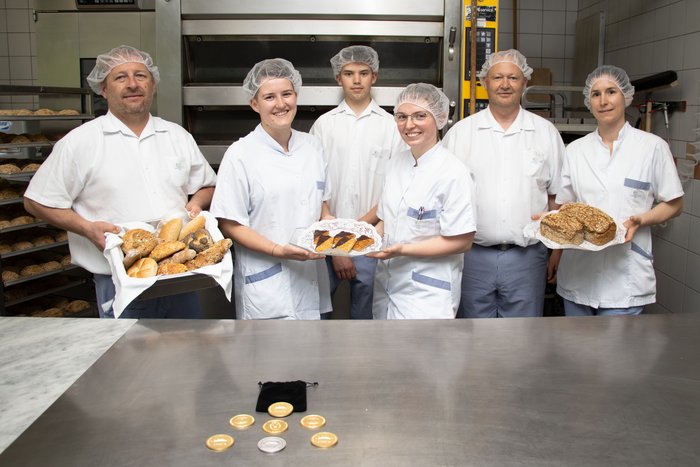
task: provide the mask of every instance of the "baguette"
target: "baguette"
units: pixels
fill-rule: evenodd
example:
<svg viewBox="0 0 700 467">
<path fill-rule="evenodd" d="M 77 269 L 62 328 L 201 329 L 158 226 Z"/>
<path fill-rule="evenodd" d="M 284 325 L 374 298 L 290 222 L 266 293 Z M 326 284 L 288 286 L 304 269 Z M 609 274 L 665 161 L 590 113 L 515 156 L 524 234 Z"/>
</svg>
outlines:
<svg viewBox="0 0 700 467">
<path fill-rule="evenodd" d="M 183 223 L 182 219 L 178 218 L 175 218 L 163 224 L 159 232 L 158 237 L 165 241 L 173 241 L 178 240 Z"/>
<path fill-rule="evenodd" d="M 200 215 L 195 218 L 191 220 L 182 228 L 178 237 L 178 240 L 182 241 L 184 238 L 200 229 L 202 229 L 205 227 L 206 219 L 203 215 Z"/>
</svg>

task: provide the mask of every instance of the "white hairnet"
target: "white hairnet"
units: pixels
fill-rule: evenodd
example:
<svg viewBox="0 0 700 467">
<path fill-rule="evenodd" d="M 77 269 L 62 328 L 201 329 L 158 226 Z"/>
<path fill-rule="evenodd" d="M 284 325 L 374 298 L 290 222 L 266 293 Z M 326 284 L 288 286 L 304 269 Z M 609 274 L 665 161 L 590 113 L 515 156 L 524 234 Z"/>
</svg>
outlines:
<svg viewBox="0 0 700 467">
<path fill-rule="evenodd" d="M 107 53 L 101 54 L 97 57 L 95 66 L 87 78 L 87 81 L 91 89 L 97 94 L 101 94 L 102 90 L 102 83 L 114 67 L 127 63 L 141 63 L 146 66 L 153 78 L 156 85 L 159 83 L 160 79 L 158 68 L 154 64 L 151 56 L 147 53 L 130 46 L 124 45 L 120 45 Z"/>
<path fill-rule="evenodd" d="M 377 73 L 379 69 L 379 60 L 377 52 L 372 48 L 367 46 L 358 45 L 354 46 L 350 46 L 343 49 L 330 60 L 333 70 L 334 76 L 338 76 L 345 65 L 352 63 L 360 63 L 368 65 L 372 71 L 372 72 Z"/>
<path fill-rule="evenodd" d="M 302 85 L 302 79 L 300 74 L 289 61 L 281 58 L 273 58 L 264 60 L 255 64 L 248 73 L 243 83 L 243 89 L 253 97 L 256 95 L 260 87 L 265 81 L 273 79 L 286 79 L 290 81 L 296 93 L 298 94 Z"/>
<path fill-rule="evenodd" d="M 394 113 L 403 103 L 409 103 L 420 107 L 431 113 L 436 122 L 438 130 L 442 129 L 447 122 L 449 110 L 449 99 L 443 92 L 431 84 L 421 83 L 409 84 L 399 95 L 394 109 Z"/>
<path fill-rule="evenodd" d="M 505 62 L 512 63 L 518 67 L 522 72 L 526 80 L 530 80 L 533 70 L 527 63 L 526 57 L 516 49 L 507 49 L 509 50 L 499 51 L 488 55 L 478 74 L 478 78 L 482 80 L 486 77 L 491 67 L 498 63 Z"/>
<path fill-rule="evenodd" d="M 625 99 L 625 107 L 630 105 L 634 97 L 635 89 L 630 80 L 626 72 L 621 68 L 611 65 L 602 65 L 589 74 L 586 79 L 583 91 L 585 105 L 590 111 L 591 107 L 590 95 L 592 87 L 599 79 L 604 78 L 613 82 L 621 91 Z"/>
</svg>

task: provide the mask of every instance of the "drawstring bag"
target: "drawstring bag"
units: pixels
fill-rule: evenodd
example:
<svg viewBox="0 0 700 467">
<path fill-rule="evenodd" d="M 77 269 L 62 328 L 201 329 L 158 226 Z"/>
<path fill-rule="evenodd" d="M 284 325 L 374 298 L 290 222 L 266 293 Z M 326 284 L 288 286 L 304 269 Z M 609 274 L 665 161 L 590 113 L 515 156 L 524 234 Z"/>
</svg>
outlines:
<svg viewBox="0 0 700 467">
<path fill-rule="evenodd" d="M 256 412 L 267 412 L 270 405 L 277 402 L 286 402 L 292 405 L 294 412 L 305 412 L 307 409 L 307 400 L 306 391 L 307 387 L 318 387 L 318 382 L 308 383 L 304 381 L 299 380 L 287 382 L 258 382 L 260 390 L 256 406 Z"/>
</svg>

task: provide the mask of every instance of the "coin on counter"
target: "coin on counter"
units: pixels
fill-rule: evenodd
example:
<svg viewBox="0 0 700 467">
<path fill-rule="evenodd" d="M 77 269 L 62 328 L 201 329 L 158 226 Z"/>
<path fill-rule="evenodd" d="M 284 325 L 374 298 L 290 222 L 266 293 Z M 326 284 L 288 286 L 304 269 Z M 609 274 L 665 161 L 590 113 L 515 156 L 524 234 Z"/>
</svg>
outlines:
<svg viewBox="0 0 700 467">
<path fill-rule="evenodd" d="M 229 420 L 229 423 L 233 428 L 241 430 L 247 429 L 255 423 L 255 420 L 253 416 L 246 414 L 240 414 L 233 417 Z"/>
<path fill-rule="evenodd" d="M 266 437 L 260 440 L 257 445 L 260 450 L 267 453 L 275 453 L 280 451 L 286 447 L 286 442 L 283 438 L 271 436 L 272 437 Z"/>
<path fill-rule="evenodd" d="M 263 424 L 263 431 L 272 434 L 278 434 L 284 432 L 288 429 L 288 425 L 286 421 L 282 420 L 269 420 Z"/>
<path fill-rule="evenodd" d="M 229 435 L 225 434 L 217 434 L 208 438 L 206 442 L 206 446 L 210 449 L 216 451 L 223 451 L 229 449 L 234 443 L 234 438 Z"/>
<path fill-rule="evenodd" d="M 311 444 L 317 447 L 322 448 L 328 448 L 332 447 L 336 445 L 338 441 L 338 437 L 334 433 L 328 432 L 319 432 L 314 434 L 311 438 Z"/>
<path fill-rule="evenodd" d="M 323 427 L 326 423 L 325 417 L 318 415 L 307 415 L 300 420 L 300 424 L 304 427 L 308 429 L 314 430 Z"/>
<path fill-rule="evenodd" d="M 287 416 L 293 412 L 293 406 L 286 402 L 277 402 L 272 404 L 268 408 L 268 412 L 271 416 L 280 418 Z"/>
</svg>

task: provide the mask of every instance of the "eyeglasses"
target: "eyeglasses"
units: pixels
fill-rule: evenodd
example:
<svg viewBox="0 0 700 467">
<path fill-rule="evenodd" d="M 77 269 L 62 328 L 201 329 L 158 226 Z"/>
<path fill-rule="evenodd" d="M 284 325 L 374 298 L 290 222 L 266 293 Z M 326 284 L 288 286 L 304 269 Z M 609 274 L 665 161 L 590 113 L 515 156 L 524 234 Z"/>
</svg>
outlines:
<svg viewBox="0 0 700 467">
<path fill-rule="evenodd" d="M 395 118 L 398 123 L 406 123 L 409 118 L 416 122 L 422 122 L 429 118 L 429 112 L 417 112 L 412 114 L 396 113 Z"/>
</svg>

